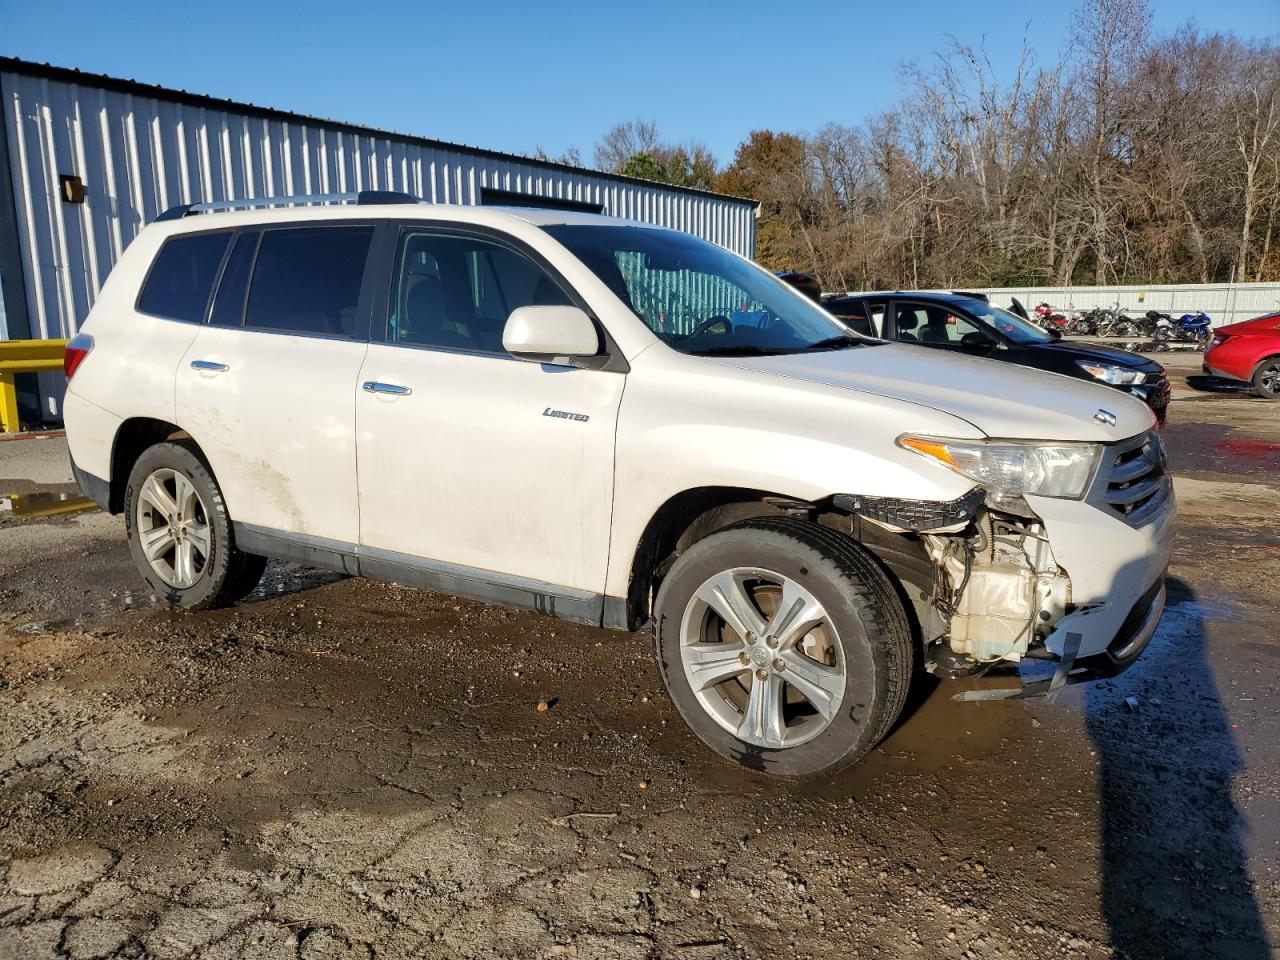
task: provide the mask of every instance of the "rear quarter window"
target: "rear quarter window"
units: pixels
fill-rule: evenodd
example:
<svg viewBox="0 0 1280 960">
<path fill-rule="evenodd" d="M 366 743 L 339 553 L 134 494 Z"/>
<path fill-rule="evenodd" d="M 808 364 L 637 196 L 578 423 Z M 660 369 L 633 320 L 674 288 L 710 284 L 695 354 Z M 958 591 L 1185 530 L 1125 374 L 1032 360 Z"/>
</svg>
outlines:
<svg viewBox="0 0 1280 960">
<path fill-rule="evenodd" d="M 164 243 L 149 272 L 137 304 L 138 310 L 151 315 L 187 322 L 199 323 L 203 321 L 211 292 L 230 238 L 230 232 L 216 232 L 170 238 Z"/>
</svg>

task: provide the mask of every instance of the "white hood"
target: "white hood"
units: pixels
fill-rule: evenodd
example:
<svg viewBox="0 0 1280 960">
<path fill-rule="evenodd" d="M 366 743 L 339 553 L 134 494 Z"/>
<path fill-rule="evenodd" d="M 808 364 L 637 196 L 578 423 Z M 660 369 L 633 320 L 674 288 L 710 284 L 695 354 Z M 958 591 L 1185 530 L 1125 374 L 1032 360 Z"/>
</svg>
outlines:
<svg viewBox="0 0 1280 960">
<path fill-rule="evenodd" d="M 966 420 L 992 438 L 1104 442 L 1123 440 L 1152 428 L 1153 415 L 1143 402 L 1109 387 L 994 360 L 951 353 L 938 349 L 896 344 L 885 344 L 811 353 L 753 357 L 717 358 L 718 362 L 748 370 L 855 390 L 923 405 Z M 1114 426 L 1095 419 L 1101 409 L 1115 416 Z"/>
</svg>

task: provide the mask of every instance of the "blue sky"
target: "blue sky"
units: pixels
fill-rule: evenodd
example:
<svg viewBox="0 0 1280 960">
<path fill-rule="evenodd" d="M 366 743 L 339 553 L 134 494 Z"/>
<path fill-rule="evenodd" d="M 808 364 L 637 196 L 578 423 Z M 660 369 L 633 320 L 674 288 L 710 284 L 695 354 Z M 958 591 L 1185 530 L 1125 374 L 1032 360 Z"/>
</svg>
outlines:
<svg viewBox="0 0 1280 960">
<path fill-rule="evenodd" d="M 0 55 L 7 55 L 457 142 L 516 152 L 542 147 L 554 155 L 574 144 L 589 163 L 592 146 L 611 124 L 636 117 L 655 120 L 665 140 L 705 142 L 724 163 L 751 129 L 768 128 L 810 133 L 829 121 L 851 124 L 892 105 L 900 91 L 899 64 L 927 59 L 951 37 L 985 45 L 995 58 L 1015 58 L 1025 29 L 1040 60 L 1050 63 L 1065 45 L 1073 3 L 1055 0 L 973 3 L 921 0 L 836 3 L 690 2 L 452 2 L 412 0 L 294 5 L 233 1 L 184 5 L 181 1 L 87 2 L 0 0 Z M 1165 31 L 1192 20 L 1202 29 L 1256 37 L 1280 35 L 1280 0 L 1153 0 L 1156 28 Z"/>
</svg>

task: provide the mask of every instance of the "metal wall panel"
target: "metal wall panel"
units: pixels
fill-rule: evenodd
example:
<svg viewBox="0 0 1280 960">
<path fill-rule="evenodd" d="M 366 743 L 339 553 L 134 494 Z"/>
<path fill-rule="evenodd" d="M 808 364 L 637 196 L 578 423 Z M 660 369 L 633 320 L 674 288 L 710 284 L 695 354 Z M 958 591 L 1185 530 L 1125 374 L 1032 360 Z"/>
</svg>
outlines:
<svg viewBox="0 0 1280 960">
<path fill-rule="evenodd" d="M 755 253 L 755 207 L 750 201 L 674 189 L 515 157 L 263 111 L 156 90 L 88 76 L 65 78 L 65 71 L 38 67 L 0 72 L 5 125 L 32 337 L 71 337 L 86 316 L 109 270 L 142 226 L 175 204 L 278 195 L 351 192 L 366 189 L 404 191 L 438 203 L 477 204 L 484 187 L 602 205 L 604 213 L 688 231 L 749 257 Z M 59 174 L 80 175 L 87 190 L 84 204 L 65 203 L 59 196 Z"/>
</svg>

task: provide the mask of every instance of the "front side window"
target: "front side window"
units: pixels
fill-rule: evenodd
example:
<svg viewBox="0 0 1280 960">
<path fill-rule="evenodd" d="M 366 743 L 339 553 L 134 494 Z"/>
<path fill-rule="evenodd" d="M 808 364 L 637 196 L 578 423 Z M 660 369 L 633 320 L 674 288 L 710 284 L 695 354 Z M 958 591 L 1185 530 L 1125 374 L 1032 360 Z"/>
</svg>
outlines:
<svg viewBox="0 0 1280 960">
<path fill-rule="evenodd" d="M 966 335 L 981 332 L 979 327 L 968 319 L 951 311 L 943 305 L 899 304 L 895 312 L 896 335 L 898 340 L 945 346 L 959 346 Z"/>
<path fill-rule="evenodd" d="M 586 226 L 574 224 L 543 227 L 593 272 L 661 339 L 675 349 L 692 354 L 772 354 L 836 348 L 872 342 L 854 336 L 828 313 L 769 273 L 715 245 L 676 231 L 622 226 Z"/>
<path fill-rule="evenodd" d="M 479 237 L 406 229 L 400 239 L 387 333 L 388 342 L 496 353 L 503 353 L 502 338 L 507 319 L 516 308 L 533 305 L 556 306 L 572 304 L 566 293 L 546 271 L 528 257 L 504 245 Z"/>
<path fill-rule="evenodd" d="M 165 242 L 155 260 L 138 302 L 138 309 L 145 313 L 176 320 L 197 323 L 203 322 L 211 291 L 231 236 L 230 231 L 174 237 Z"/>
<path fill-rule="evenodd" d="M 245 314 L 245 326 L 287 332 L 354 337 L 359 296 L 366 259 L 374 230 L 369 226 L 323 226 L 268 230 L 263 233 L 252 275 Z"/>
</svg>

